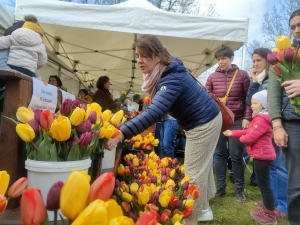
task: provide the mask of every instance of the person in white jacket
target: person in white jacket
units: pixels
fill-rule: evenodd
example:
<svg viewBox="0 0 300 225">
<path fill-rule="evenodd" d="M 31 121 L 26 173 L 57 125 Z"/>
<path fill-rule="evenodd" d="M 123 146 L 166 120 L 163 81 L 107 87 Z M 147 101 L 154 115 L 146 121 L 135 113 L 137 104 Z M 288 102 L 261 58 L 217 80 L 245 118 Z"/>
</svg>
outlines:
<svg viewBox="0 0 300 225">
<path fill-rule="evenodd" d="M 42 29 L 35 23 L 26 21 L 23 26 L 23 27 L 13 31 L 11 35 L 0 37 L 0 49 L 9 49 L 9 53 L 7 61 L 7 64 L 10 68 L 18 71 L 32 77 L 36 77 L 36 69 L 43 67 L 47 61 L 47 55 L 45 46 L 42 39 L 43 35 Z"/>
</svg>

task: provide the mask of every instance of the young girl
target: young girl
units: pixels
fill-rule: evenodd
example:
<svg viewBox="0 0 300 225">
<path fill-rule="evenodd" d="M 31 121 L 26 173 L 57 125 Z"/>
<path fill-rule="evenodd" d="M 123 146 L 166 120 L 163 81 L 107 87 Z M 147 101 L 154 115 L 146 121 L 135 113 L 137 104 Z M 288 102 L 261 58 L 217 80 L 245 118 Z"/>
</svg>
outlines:
<svg viewBox="0 0 300 225">
<path fill-rule="evenodd" d="M 47 61 L 47 55 L 45 46 L 42 39 L 44 33 L 42 29 L 36 24 L 37 20 L 35 16 L 31 15 L 25 17 L 25 21 L 22 27 L 13 31 L 10 35 L 0 37 L 0 49 L 9 49 L 9 53 L 7 61 L 7 64 L 10 68 L 18 71 L 32 77 L 36 77 L 36 69 L 43 67 Z"/>
<path fill-rule="evenodd" d="M 267 91 L 263 90 L 254 94 L 251 100 L 251 108 L 253 112 L 253 119 L 248 129 L 244 130 L 228 130 L 222 133 L 227 136 L 239 137 L 242 143 L 246 144 L 247 151 L 249 155 L 253 158 L 254 168 L 257 177 L 257 181 L 262 195 L 263 201 L 263 206 L 260 210 L 254 211 L 255 210 L 249 212 L 255 221 L 261 224 L 277 224 L 276 217 L 274 210 L 274 197 L 270 187 L 270 168 L 272 163 L 276 156 L 274 148 L 272 142 L 273 132 L 272 127 L 272 123 L 270 119 L 267 111 L 268 107 L 267 98 Z"/>
</svg>

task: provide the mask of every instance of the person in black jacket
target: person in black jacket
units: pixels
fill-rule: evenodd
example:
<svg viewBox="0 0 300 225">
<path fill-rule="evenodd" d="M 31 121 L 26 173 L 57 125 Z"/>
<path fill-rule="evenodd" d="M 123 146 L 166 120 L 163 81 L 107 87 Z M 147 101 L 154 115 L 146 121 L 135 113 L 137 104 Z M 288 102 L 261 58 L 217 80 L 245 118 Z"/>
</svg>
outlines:
<svg viewBox="0 0 300 225">
<path fill-rule="evenodd" d="M 155 123 L 164 115 L 168 113 L 177 120 L 180 127 L 186 131 L 186 144 L 184 165 L 185 167 L 185 174 L 190 177 L 190 183 L 198 185 L 201 191 L 201 198 L 196 199 L 193 209 L 193 214 L 184 222 L 188 225 L 196 225 L 198 220 L 200 221 L 213 219 L 213 215 L 209 205 L 209 200 L 214 197 L 215 187 L 212 165 L 212 156 L 221 130 L 222 118 L 218 105 L 211 97 L 197 82 L 195 78 L 188 73 L 181 60 L 172 57 L 156 36 L 152 35 L 144 35 L 135 42 L 136 56 L 138 65 L 143 74 L 144 82 L 142 86 L 142 90 L 148 93 L 152 100 L 148 107 L 139 115 L 121 126 L 121 134 L 115 138 L 108 140 L 107 149 L 111 150 L 123 139 L 130 139 L 131 137 L 140 133 Z"/>
</svg>

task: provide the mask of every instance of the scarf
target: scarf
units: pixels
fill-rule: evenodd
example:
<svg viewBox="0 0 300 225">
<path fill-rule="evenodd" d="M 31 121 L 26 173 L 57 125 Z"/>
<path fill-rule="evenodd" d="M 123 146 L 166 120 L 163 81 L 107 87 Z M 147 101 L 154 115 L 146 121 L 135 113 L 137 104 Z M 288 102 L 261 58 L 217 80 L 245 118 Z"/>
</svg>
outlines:
<svg viewBox="0 0 300 225">
<path fill-rule="evenodd" d="M 142 90 L 146 92 L 150 95 L 151 98 L 153 98 L 156 92 L 156 88 L 157 84 L 161 77 L 163 71 L 165 70 L 166 66 L 164 66 L 159 63 L 157 63 L 157 64 L 151 72 L 147 74 L 143 74 L 143 76 L 144 82 L 142 86 Z"/>
<path fill-rule="evenodd" d="M 265 78 L 266 74 L 265 69 L 257 76 L 257 82 L 261 85 L 264 78 Z"/>
</svg>

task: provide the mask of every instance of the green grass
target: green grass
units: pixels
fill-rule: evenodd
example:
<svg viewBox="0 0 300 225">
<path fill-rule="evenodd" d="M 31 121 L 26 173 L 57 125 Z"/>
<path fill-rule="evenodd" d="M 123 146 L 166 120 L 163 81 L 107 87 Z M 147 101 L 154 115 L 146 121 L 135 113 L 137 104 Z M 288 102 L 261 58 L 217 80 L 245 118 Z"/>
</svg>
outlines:
<svg viewBox="0 0 300 225">
<path fill-rule="evenodd" d="M 222 198 L 214 199 L 210 200 L 210 205 L 212 209 L 214 217 L 214 220 L 209 222 L 198 222 L 198 225 L 202 225 L 206 224 L 213 225 L 255 225 L 259 224 L 255 222 L 249 214 L 250 210 L 257 209 L 259 207 L 255 206 L 255 202 L 262 201 L 260 191 L 258 187 L 249 186 L 251 173 L 248 169 L 245 169 L 245 195 L 248 200 L 244 203 L 240 203 L 236 201 L 235 196 L 235 188 L 233 184 L 227 179 L 226 196 Z M 283 218 L 277 218 L 277 223 L 281 225 L 289 225 L 287 218 L 281 219 Z M 249 168 L 252 168 L 252 161 L 249 162 Z"/>
</svg>

